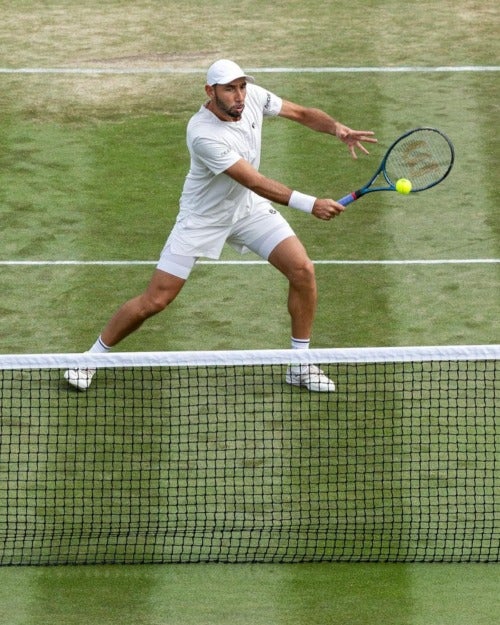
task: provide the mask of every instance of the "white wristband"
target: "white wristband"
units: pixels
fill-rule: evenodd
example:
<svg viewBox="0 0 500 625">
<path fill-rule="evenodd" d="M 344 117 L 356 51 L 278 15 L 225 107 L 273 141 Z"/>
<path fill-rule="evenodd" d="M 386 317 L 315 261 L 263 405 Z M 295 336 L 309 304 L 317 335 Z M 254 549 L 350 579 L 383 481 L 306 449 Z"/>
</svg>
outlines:
<svg viewBox="0 0 500 625">
<path fill-rule="evenodd" d="M 313 209 L 315 202 L 317 198 L 312 196 L 301 193 L 297 191 L 293 191 L 290 197 L 288 204 L 289 207 L 304 211 L 304 212 L 311 213 Z"/>
</svg>

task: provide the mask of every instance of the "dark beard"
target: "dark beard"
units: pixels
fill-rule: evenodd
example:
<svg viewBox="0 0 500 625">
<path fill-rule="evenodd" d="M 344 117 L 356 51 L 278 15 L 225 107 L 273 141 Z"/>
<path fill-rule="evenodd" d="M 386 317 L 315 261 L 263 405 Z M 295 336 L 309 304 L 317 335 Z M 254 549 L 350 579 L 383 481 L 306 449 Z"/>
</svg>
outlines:
<svg viewBox="0 0 500 625">
<path fill-rule="evenodd" d="M 216 104 L 219 109 L 225 114 L 238 121 L 241 117 L 241 113 L 240 112 L 236 112 L 231 109 L 226 107 L 220 99 L 219 99 L 216 94 L 215 98 Z"/>
</svg>

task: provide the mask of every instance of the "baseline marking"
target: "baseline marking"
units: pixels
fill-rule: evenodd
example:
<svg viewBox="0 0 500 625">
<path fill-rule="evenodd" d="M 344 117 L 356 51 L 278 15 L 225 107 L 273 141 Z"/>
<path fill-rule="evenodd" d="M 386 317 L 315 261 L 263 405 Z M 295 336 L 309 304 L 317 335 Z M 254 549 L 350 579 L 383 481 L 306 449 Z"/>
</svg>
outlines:
<svg viewBox="0 0 500 625">
<path fill-rule="evenodd" d="M 434 67 L 416 66 L 362 67 L 300 67 L 248 68 L 247 72 L 262 73 L 425 73 L 476 72 L 500 72 L 500 66 L 483 66 L 465 65 L 463 66 L 438 66 Z M 105 67 L 55 68 L 30 67 L 26 68 L 0 68 L 0 74 L 87 74 L 91 75 L 106 74 L 192 74 L 205 73 L 207 69 L 195 68 L 171 68 L 167 67 L 153 68 L 119 68 Z"/>
<path fill-rule="evenodd" d="M 315 265 L 427 265 L 466 264 L 496 264 L 500 263 L 500 259 L 494 258 L 487 258 L 483 259 L 441 259 L 427 260 L 423 259 L 407 260 L 312 260 Z M 0 260 L 0 266 L 97 266 L 123 266 L 156 265 L 158 261 L 140 260 L 99 260 L 91 261 L 69 260 Z M 199 265 L 238 265 L 242 266 L 249 265 L 269 265 L 268 261 L 260 260 L 201 260 L 196 263 Z"/>
</svg>

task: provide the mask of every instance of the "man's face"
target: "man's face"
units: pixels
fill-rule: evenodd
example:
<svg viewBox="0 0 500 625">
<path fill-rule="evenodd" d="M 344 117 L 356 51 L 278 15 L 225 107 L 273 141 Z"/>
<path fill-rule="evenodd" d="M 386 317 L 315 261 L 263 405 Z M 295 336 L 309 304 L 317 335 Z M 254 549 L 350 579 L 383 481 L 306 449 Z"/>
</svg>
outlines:
<svg viewBox="0 0 500 625">
<path fill-rule="evenodd" d="M 221 119 L 228 121 L 239 121 L 243 112 L 247 89 L 247 83 L 245 78 L 240 78 L 224 85 L 207 86 L 207 93 L 210 99 L 210 109 Z"/>
</svg>

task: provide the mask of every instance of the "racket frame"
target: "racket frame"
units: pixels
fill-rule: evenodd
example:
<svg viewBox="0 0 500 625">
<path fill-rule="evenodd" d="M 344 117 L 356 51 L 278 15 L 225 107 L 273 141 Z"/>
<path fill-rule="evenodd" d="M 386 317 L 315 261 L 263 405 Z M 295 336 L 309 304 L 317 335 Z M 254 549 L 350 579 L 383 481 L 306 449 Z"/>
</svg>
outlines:
<svg viewBox="0 0 500 625">
<path fill-rule="evenodd" d="M 369 193 L 379 191 L 396 191 L 395 183 L 390 180 L 385 169 L 386 164 L 392 150 L 397 144 L 410 135 L 422 130 L 435 132 L 442 136 L 449 145 L 451 157 L 449 165 L 445 173 L 437 180 L 430 184 L 420 188 L 412 189 L 410 193 L 416 193 L 426 190 L 435 186 L 444 180 L 449 174 L 454 163 L 455 154 L 453 145 L 450 139 L 441 131 L 432 127 L 418 127 L 405 132 L 394 141 L 387 150 L 379 166 L 372 177 L 364 186 L 357 190 L 350 193 L 337 201 L 344 206 L 346 206 L 363 196 Z M 376 179 L 381 175 L 382 174 L 387 184 L 386 186 L 371 186 Z"/>
</svg>

